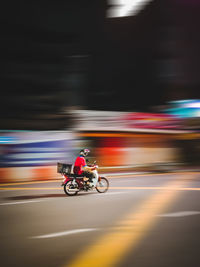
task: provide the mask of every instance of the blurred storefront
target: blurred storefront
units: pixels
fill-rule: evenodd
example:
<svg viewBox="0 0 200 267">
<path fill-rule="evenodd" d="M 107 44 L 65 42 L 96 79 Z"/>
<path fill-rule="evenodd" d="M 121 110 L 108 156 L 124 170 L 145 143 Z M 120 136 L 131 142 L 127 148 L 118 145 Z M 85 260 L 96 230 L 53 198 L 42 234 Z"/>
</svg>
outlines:
<svg viewBox="0 0 200 267">
<path fill-rule="evenodd" d="M 82 139 L 83 145 L 85 141 L 92 149 L 94 157 L 98 159 L 100 165 L 106 167 L 130 167 L 138 166 L 175 165 L 187 163 L 187 157 L 182 155 L 189 152 L 185 151 L 181 141 L 183 137 L 187 138 L 188 135 L 195 134 L 190 130 L 184 130 L 183 121 L 176 116 L 173 115 L 161 114 L 131 112 L 117 112 L 95 111 L 75 111 L 77 118 L 78 116 L 78 121 L 76 131 Z"/>
<path fill-rule="evenodd" d="M 56 172 L 56 168 L 57 162 L 61 161 L 65 163 L 73 163 L 74 143 L 74 136 L 71 132 L 61 131 L 29 131 L 31 132 L 25 131 L 13 132 L 1 132 L 0 137 L 0 147 L 1 151 L 0 158 L 0 182 L 26 181 L 33 180 L 50 179 L 54 179 L 59 176 Z"/>
<path fill-rule="evenodd" d="M 71 163 L 72 165 L 81 148 L 89 148 L 91 151 L 89 161 L 97 160 L 100 170 L 111 170 L 143 168 L 167 170 L 172 170 L 172 166 L 200 166 L 200 133 L 192 129 L 183 129 L 182 120 L 175 116 L 169 115 L 146 113 L 94 111 L 80 110 L 74 110 L 72 113 L 74 120 L 74 128 L 70 131 L 19 131 L 1 132 L 0 137 L 0 182 L 36 180 L 61 178 L 56 172 L 57 162 Z"/>
</svg>

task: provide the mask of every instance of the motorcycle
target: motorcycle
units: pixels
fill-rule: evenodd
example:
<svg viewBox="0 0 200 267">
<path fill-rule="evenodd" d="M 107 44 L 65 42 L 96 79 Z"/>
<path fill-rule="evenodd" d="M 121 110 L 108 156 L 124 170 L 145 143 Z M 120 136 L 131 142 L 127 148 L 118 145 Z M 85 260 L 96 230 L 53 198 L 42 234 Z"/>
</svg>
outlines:
<svg viewBox="0 0 200 267">
<path fill-rule="evenodd" d="M 104 177 L 99 176 L 97 171 L 98 167 L 95 162 L 91 165 L 88 164 L 89 167 L 93 167 L 94 169 L 94 174 L 97 178 L 97 182 L 95 187 L 90 186 L 89 178 L 84 177 L 86 176 L 81 176 L 74 174 L 71 173 L 72 168 L 72 164 L 57 163 L 57 172 L 61 174 L 64 177 L 62 185 L 64 187 L 64 191 L 67 195 L 72 196 L 74 196 L 78 194 L 78 192 L 83 191 L 87 192 L 92 190 L 95 189 L 100 193 L 104 193 L 108 190 L 109 186 L 109 181 Z"/>
</svg>

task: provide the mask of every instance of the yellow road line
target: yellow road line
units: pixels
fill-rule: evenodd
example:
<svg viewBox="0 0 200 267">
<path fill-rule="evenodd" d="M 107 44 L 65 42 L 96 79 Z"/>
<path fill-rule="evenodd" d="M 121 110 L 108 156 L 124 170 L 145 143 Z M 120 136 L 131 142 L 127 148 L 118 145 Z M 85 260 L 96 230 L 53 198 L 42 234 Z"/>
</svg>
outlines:
<svg viewBox="0 0 200 267">
<path fill-rule="evenodd" d="M 108 189 L 119 190 L 119 189 L 126 190 L 163 190 L 180 191 L 200 191 L 200 188 L 182 187 L 133 187 L 129 186 L 131 187 L 111 187 Z M 0 187 L 0 191 L 7 190 L 59 190 L 63 188 L 59 187 L 37 187 L 39 188 L 35 187 L 2 187 L 1 189 Z"/>
<path fill-rule="evenodd" d="M 131 187 L 110 187 L 110 189 L 116 189 L 131 190 L 174 190 L 178 191 L 182 190 L 180 191 L 188 190 L 199 191 L 200 189 L 200 188 L 196 188 L 182 187 L 167 187 L 164 186 L 160 187 L 135 187 L 129 186 Z"/>
<path fill-rule="evenodd" d="M 60 182 L 60 180 L 50 180 L 46 181 L 38 181 L 26 182 L 22 182 L 8 183 L 4 183 L 0 184 L 0 186 L 6 186 L 19 185 L 23 185 L 34 184 L 47 183 L 56 182 Z M 62 176 L 61 179 L 62 181 Z"/>
<path fill-rule="evenodd" d="M 57 190 L 60 189 L 58 190 L 62 189 L 58 187 L 54 188 L 34 188 L 28 187 L 30 188 L 18 187 L 9 187 L 7 188 L 3 187 L 5 188 L 0 188 L 0 191 L 7 190 Z"/>
<path fill-rule="evenodd" d="M 149 176 L 147 177 L 152 176 L 165 176 L 168 174 L 132 174 L 134 175 L 129 174 L 119 175 L 113 176 L 109 176 L 109 174 L 105 176 L 109 179 L 125 178 L 131 177 L 130 178 L 140 177 Z M 170 175 L 175 175 L 175 173 L 172 174 L 171 172 Z M 103 174 L 102 177 L 104 176 Z"/>
<path fill-rule="evenodd" d="M 77 258 L 69 264 L 65 265 L 68 267 L 109 267 L 113 266 L 121 260 L 125 255 L 129 253 L 131 247 L 131 254 L 138 243 L 140 241 L 144 238 L 146 234 L 159 218 L 154 215 L 160 214 L 164 210 L 170 205 L 177 195 L 178 191 L 172 190 L 165 190 L 153 196 L 140 206 L 136 212 L 135 208 L 122 220 L 113 227 L 111 231 L 100 238 L 97 242 L 86 248 L 83 252 L 79 254 Z M 179 188 L 186 185 L 189 181 L 173 181 L 168 184 L 165 189 L 175 188 Z"/>
<path fill-rule="evenodd" d="M 131 177 L 129 178 L 136 177 L 140 177 L 149 176 L 147 177 L 156 176 L 164 176 L 177 175 L 181 176 L 179 175 L 185 175 L 188 173 L 184 172 L 172 172 L 168 173 L 151 173 L 147 174 L 149 173 L 145 174 L 132 174 L 134 175 L 129 174 L 119 175 L 113 176 L 109 176 L 109 174 L 108 174 L 105 176 L 109 179 L 124 178 Z M 190 175 L 195 174 L 200 174 L 197 172 L 191 172 L 189 173 Z"/>
<path fill-rule="evenodd" d="M 161 176 L 178 175 L 184 175 L 187 173 L 183 172 L 178 172 L 180 173 L 174 172 L 175 173 L 170 172 L 172 173 L 162 173 L 156 174 L 158 173 L 152 174 L 153 173 L 139 174 L 129 174 L 123 175 L 109 176 L 109 174 L 108 174 L 105 176 L 109 179 L 124 178 L 130 177 L 130 178 L 134 177 L 155 176 Z M 0 187 L 6 186 L 19 185 L 37 184 L 48 183 L 59 182 L 63 179 L 61 175 L 61 178 L 59 179 L 43 181 L 39 181 L 23 182 L 0 183 Z M 188 174 L 199 174 L 196 172 L 191 172 Z M 102 176 L 104 176 L 103 173 Z"/>
</svg>

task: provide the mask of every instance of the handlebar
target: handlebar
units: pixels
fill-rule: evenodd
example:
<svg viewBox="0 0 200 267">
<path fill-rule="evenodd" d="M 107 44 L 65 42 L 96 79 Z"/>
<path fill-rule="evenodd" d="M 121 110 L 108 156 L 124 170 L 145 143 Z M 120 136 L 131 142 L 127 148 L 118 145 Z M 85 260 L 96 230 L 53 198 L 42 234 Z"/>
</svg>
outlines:
<svg viewBox="0 0 200 267">
<path fill-rule="evenodd" d="M 93 167 L 97 166 L 98 169 L 98 166 L 97 164 L 96 166 L 97 161 L 96 160 L 92 163 L 89 162 L 89 160 L 86 160 L 87 166 L 92 167 Z"/>
</svg>

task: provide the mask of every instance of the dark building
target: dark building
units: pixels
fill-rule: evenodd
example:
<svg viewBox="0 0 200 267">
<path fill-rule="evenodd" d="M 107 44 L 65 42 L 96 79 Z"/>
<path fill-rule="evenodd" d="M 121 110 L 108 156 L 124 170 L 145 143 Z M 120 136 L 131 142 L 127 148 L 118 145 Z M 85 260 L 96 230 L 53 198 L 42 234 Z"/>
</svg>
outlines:
<svg viewBox="0 0 200 267">
<path fill-rule="evenodd" d="M 153 106 L 164 104 L 166 101 L 181 96 L 188 97 L 188 86 L 190 86 L 190 95 L 194 96 L 198 95 L 199 78 L 197 69 L 199 64 L 197 50 L 200 38 L 194 35 L 197 31 L 197 12 L 193 6 L 189 9 L 178 1 L 164 0 L 158 0 L 150 1 L 144 9 L 136 16 L 117 18 L 106 18 L 106 13 L 109 7 L 109 1 L 87 0 L 82 1 L 74 0 L 65 1 L 14 1 L 5 3 L 1 10 L 1 17 L 3 21 L 3 27 L 1 35 L 1 64 L 2 68 L 0 105 L 1 129 L 8 129 L 53 130 L 67 128 L 71 123 L 66 111 L 73 107 L 92 109 L 110 110 L 151 111 Z M 186 34 L 180 24 L 187 16 L 191 23 L 182 25 L 187 29 Z M 181 70 L 180 66 L 186 67 L 186 62 L 192 66 L 192 72 L 186 68 Z M 187 33 L 193 36 L 192 41 L 187 41 Z M 194 20 L 190 20 L 194 12 L 196 21 L 194 26 Z M 184 56 L 180 53 L 181 49 L 188 52 Z M 182 9 L 179 22 L 180 6 Z"/>
</svg>

